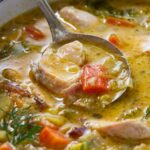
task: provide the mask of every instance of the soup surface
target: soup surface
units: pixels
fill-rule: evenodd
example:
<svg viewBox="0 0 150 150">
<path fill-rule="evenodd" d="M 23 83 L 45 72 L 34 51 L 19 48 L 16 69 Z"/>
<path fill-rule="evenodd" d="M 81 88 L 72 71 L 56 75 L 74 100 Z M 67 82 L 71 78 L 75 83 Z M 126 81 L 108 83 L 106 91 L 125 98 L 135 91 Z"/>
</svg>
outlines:
<svg viewBox="0 0 150 150">
<path fill-rule="evenodd" d="M 128 77 L 128 71 L 121 58 L 96 45 L 82 41 L 74 41 L 57 46 L 50 46 L 52 39 L 51 33 L 46 20 L 39 9 L 32 10 L 15 18 L 0 28 L 0 150 L 50 150 L 124 150 L 150 150 L 150 50 L 150 2 L 135 0 L 131 2 L 124 0 L 119 2 L 116 0 L 109 1 L 85 0 L 81 2 L 77 0 L 63 0 L 65 1 L 53 3 L 52 6 L 55 11 L 58 18 L 67 29 L 72 32 L 89 34 L 101 37 L 109 41 L 121 50 L 128 61 L 131 69 L 132 79 Z M 112 102 L 115 97 L 127 88 L 127 91 L 118 101 Z"/>
</svg>

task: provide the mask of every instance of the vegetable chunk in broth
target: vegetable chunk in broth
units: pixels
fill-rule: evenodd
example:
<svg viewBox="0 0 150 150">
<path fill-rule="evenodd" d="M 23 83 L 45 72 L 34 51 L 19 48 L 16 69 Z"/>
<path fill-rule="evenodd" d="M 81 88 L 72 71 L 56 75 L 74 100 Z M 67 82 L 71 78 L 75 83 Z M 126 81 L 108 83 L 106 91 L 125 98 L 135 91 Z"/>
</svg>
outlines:
<svg viewBox="0 0 150 150">
<path fill-rule="evenodd" d="M 89 0 L 80 1 L 76 0 L 65 0 L 60 2 L 56 2 L 52 4 L 58 18 L 66 28 L 72 32 L 95 35 L 108 40 L 122 51 L 128 60 L 131 69 L 132 79 L 128 79 L 128 73 L 122 59 L 102 48 L 89 42 L 81 41 L 74 41 L 55 46 L 54 44 L 50 49 L 50 44 L 52 41 L 51 33 L 48 24 L 39 9 L 35 9 L 19 16 L 10 21 L 0 28 L 0 150 L 79 150 L 144 150 L 150 149 L 150 46 L 150 1 L 145 1 L 135 0 L 131 2 L 124 0 L 119 2 L 116 0 L 109 1 Z M 123 91 L 128 86 L 127 92 L 116 102 L 112 102 L 119 93 Z"/>
</svg>

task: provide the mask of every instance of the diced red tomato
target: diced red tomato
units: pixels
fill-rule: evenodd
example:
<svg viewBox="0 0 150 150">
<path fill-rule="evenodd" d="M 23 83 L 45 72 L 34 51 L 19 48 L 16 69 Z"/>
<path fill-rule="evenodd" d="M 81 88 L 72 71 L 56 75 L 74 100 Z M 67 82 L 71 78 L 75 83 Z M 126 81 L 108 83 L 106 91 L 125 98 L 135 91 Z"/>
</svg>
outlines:
<svg viewBox="0 0 150 150">
<path fill-rule="evenodd" d="M 82 84 L 82 88 L 84 92 L 89 93 L 100 93 L 105 92 L 109 90 L 108 85 L 108 78 L 106 76 L 107 69 L 104 67 L 100 65 L 85 65 L 82 70 L 81 80 Z"/>
<path fill-rule="evenodd" d="M 57 149 L 58 148 L 63 148 L 70 142 L 68 138 L 67 138 L 62 134 L 58 131 L 50 128 L 51 127 L 44 127 L 44 128 L 40 133 L 40 141 L 45 147 L 49 148 L 53 148 Z"/>
<path fill-rule="evenodd" d="M 111 34 L 109 38 L 109 42 L 110 42 L 115 45 L 121 48 L 122 46 L 120 40 L 116 34 Z"/>
<path fill-rule="evenodd" d="M 126 27 L 135 27 L 136 25 L 136 24 L 130 21 L 123 19 L 111 17 L 108 17 L 106 20 L 107 23 L 113 25 L 121 26 Z"/>
<path fill-rule="evenodd" d="M 30 37 L 36 40 L 40 40 L 44 38 L 45 38 L 45 36 L 43 32 L 33 26 L 29 26 L 31 25 L 25 27 L 25 29 L 26 33 L 27 32 Z"/>
<path fill-rule="evenodd" d="M 13 150 L 12 146 L 8 143 L 3 143 L 5 144 L 0 145 L 0 150 Z"/>
</svg>

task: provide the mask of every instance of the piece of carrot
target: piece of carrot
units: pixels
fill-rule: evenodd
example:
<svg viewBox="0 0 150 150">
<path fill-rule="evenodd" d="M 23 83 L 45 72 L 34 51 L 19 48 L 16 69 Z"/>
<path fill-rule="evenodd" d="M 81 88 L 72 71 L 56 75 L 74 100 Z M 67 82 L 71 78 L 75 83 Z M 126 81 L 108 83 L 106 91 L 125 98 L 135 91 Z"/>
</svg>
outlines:
<svg viewBox="0 0 150 150">
<path fill-rule="evenodd" d="M 0 150 L 13 150 L 12 145 L 11 147 L 9 143 L 5 143 L 1 145 L 0 146 Z"/>
<path fill-rule="evenodd" d="M 45 37 L 44 33 L 35 27 L 30 25 L 25 27 L 25 31 L 27 32 L 30 37 L 36 40 L 40 40 L 44 38 L 45 38 Z"/>
<path fill-rule="evenodd" d="M 120 49 L 122 47 L 121 44 L 120 40 L 116 34 L 111 34 L 109 38 L 109 42 L 110 42 L 115 45 L 119 47 Z"/>
<path fill-rule="evenodd" d="M 63 148 L 69 143 L 69 139 L 67 138 L 62 134 L 58 131 L 50 128 L 51 127 L 44 127 L 44 129 L 40 132 L 40 136 L 39 137 L 40 141 L 45 147 L 50 148 L 55 148 L 55 149 L 59 148 Z"/>
<path fill-rule="evenodd" d="M 123 19 L 112 17 L 108 17 L 106 20 L 107 23 L 113 25 L 121 26 L 126 27 L 135 27 L 136 25 L 136 24 L 130 21 Z"/>
</svg>

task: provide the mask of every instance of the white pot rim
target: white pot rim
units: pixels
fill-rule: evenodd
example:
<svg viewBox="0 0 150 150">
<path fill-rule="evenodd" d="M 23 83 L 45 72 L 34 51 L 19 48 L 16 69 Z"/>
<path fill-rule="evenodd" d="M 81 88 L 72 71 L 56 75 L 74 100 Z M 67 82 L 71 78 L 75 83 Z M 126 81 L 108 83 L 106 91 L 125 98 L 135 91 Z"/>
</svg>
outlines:
<svg viewBox="0 0 150 150">
<path fill-rule="evenodd" d="M 6 23 L 10 20 L 12 19 L 20 14 L 21 14 L 32 9 L 32 8 L 37 7 L 36 0 L 0 0 L 0 26 L 1 26 Z M 50 2 L 53 2 L 57 0 L 55 0 L 50 0 Z"/>
</svg>

